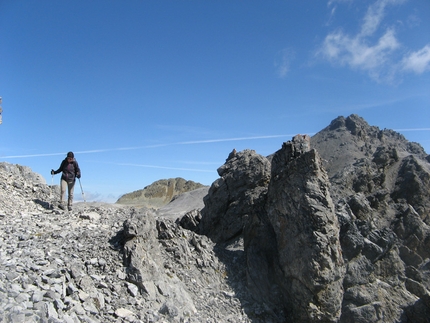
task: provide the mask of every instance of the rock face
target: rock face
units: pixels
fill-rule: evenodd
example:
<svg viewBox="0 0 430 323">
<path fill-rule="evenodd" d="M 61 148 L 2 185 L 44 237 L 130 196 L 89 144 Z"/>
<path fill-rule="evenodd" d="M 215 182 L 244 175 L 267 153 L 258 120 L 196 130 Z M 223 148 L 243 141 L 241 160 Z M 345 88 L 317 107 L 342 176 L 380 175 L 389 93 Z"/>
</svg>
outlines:
<svg viewBox="0 0 430 323">
<path fill-rule="evenodd" d="M 288 303 L 288 308 L 293 309 L 290 314 L 293 322 L 335 322 L 340 318 L 343 292 L 342 282 L 345 270 L 339 239 L 339 225 L 329 191 L 329 181 L 318 153 L 310 148 L 302 136 L 295 136 L 291 142 L 284 144 L 282 149 L 274 154 L 272 165 L 272 179 L 269 185 L 266 203 L 266 213 L 274 231 L 282 274 L 278 279 L 283 288 L 284 297 Z M 303 148 L 297 149 L 298 145 Z"/>
<path fill-rule="evenodd" d="M 253 210 L 255 204 L 260 204 L 258 201 L 265 195 L 270 178 L 270 162 L 264 157 L 257 154 L 252 150 L 245 150 L 236 154 L 235 152 L 230 155 L 225 164 L 218 169 L 218 173 L 221 177 L 212 184 L 204 201 L 205 206 L 202 210 L 202 220 L 200 223 L 200 233 L 208 236 L 216 242 L 223 242 L 240 235 L 247 218 Z"/>
<path fill-rule="evenodd" d="M 265 304 L 281 322 L 430 322 L 430 259 L 429 197 L 430 185 L 430 159 L 419 144 L 409 142 L 401 135 L 391 130 L 383 130 L 369 125 L 357 115 L 334 119 L 329 126 L 311 138 L 299 135 L 283 145 L 281 150 L 266 158 L 250 151 L 232 153 L 219 173 L 221 178 L 214 182 L 204 200 L 205 206 L 201 211 L 202 217 L 198 229 L 220 245 L 243 237 L 246 258 L 247 286 L 254 299 Z M 266 180 L 248 180 L 269 169 L 267 161 L 270 165 L 270 174 L 260 177 Z M 247 203 L 234 203 L 245 199 Z M 246 162 L 242 154 L 248 155 Z"/>
<path fill-rule="evenodd" d="M 423 221 L 429 224 L 430 200 L 425 198 L 430 187 L 429 166 L 429 157 L 419 144 L 408 142 L 402 135 L 391 130 L 381 130 L 374 126 L 369 126 L 363 119 L 356 115 L 352 115 L 347 118 L 339 117 L 331 122 L 329 126 L 312 137 L 311 144 L 320 154 L 324 161 L 324 166 L 328 173 L 332 189 L 332 196 L 334 200 L 351 197 L 357 194 L 365 196 L 373 212 L 389 212 L 385 206 L 391 206 L 395 204 L 412 205 L 420 215 Z"/>
<path fill-rule="evenodd" d="M 336 208 L 336 213 L 340 223 L 340 241 L 347 270 L 343 285 L 345 290 L 342 308 L 341 322 L 357 322 L 364 319 L 368 322 L 429 322 L 428 291 L 430 287 L 428 276 L 430 267 L 428 250 L 430 246 L 429 209 L 430 171 L 429 158 L 420 145 L 406 141 L 403 136 L 391 130 L 380 130 L 376 127 L 369 126 L 363 119 L 356 115 L 352 115 L 346 118 L 340 117 L 332 121 L 330 125 L 314 136 L 311 141 L 312 146 L 321 154 L 330 179 L 331 187 L 330 192 Z M 415 283 L 416 289 L 410 287 Z"/>
<path fill-rule="evenodd" d="M 250 150 L 243 151 L 229 157 L 224 165 L 218 171 L 221 178 L 213 184 L 205 200 L 205 207 L 201 210 L 200 233 L 205 233 L 215 241 L 226 242 L 243 233 L 247 260 L 248 285 L 255 298 L 262 302 L 271 303 L 282 312 L 277 315 L 287 317 L 290 322 L 336 322 L 340 317 L 343 292 L 342 283 L 345 271 L 339 239 L 339 225 L 329 191 L 329 182 L 318 153 L 310 148 L 310 137 L 298 135 L 284 145 L 272 158 L 272 162 Z"/>
<path fill-rule="evenodd" d="M 119 198 L 116 203 L 124 205 L 139 207 L 144 207 L 157 209 L 166 205 L 176 197 L 183 193 L 198 189 L 204 187 L 204 185 L 192 181 L 188 181 L 182 178 L 172 178 L 170 179 L 165 179 L 157 181 L 146 187 L 144 189 L 125 194 Z"/>
<path fill-rule="evenodd" d="M 218 171 L 220 178 L 213 183 L 203 201 L 187 204 L 190 198 L 202 199 L 202 192 L 179 197 L 161 209 L 90 203 L 76 203 L 71 213 L 53 208 L 51 202 L 58 199 L 58 188 L 47 186 L 41 177 L 22 166 L 0 163 L 0 322 L 249 322 L 256 323 L 329 322 L 350 323 L 373 322 L 430 323 L 430 229 L 429 224 L 430 158 L 418 144 L 408 142 L 399 133 L 370 126 L 358 115 L 334 119 L 329 126 L 312 137 L 297 135 L 271 156 L 264 157 L 252 150 L 232 151 Z"/>
</svg>

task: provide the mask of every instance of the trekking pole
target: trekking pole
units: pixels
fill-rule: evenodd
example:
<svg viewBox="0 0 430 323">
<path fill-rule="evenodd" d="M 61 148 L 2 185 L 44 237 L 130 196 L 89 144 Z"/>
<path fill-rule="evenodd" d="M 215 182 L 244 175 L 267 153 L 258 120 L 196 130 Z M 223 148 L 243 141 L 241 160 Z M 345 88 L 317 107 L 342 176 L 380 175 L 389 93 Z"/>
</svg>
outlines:
<svg viewBox="0 0 430 323">
<path fill-rule="evenodd" d="M 54 176 L 55 175 L 51 174 L 52 176 L 51 180 L 50 193 L 50 200 L 51 200 L 49 204 L 49 208 L 52 208 L 53 206 L 52 200 L 53 198 L 52 190 L 53 184 Z"/>
<path fill-rule="evenodd" d="M 84 202 L 86 202 L 84 192 L 82 188 L 82 187 L 81 183 L 80 178 L 78 178 L 81 190 L 82 195 Z"/>
</svg>

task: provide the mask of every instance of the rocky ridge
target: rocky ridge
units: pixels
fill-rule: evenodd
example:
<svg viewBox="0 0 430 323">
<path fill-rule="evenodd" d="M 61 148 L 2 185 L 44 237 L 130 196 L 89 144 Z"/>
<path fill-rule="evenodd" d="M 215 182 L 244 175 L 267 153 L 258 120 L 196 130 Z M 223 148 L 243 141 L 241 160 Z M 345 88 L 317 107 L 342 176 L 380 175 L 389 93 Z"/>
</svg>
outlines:
<svg viewBox="0 0 430 323">
<path fill-rule="evenodd" d="M 220 178 L 213 183 L 203 200 L 204 208 L 184 210 L 184 204 L 179 202 L 181 215 L 168 217 L 176 208 L 171 206 L 159 210 L 87 203 L 77 204 L 70 213 L 51 208 L 55 192 L 24 167 L 0 163 L 0 279 L 0 317 L 6 322 L 296 322 L 430 322 L 430 230 L 429 225 L 430 158 L 418 144 L 410 143 L 393 131 L 370 126 L 357 115 L 337 118 L 315 136 L 297 135 L 271 156 L 264 157 L 251 150 L 233 151 L 218 171 Z"/>
<path fill-rule="evenodd" d="M 247 285 L 253 298 L 265 303 L 272 311 L 276 311 L 280 322 L 430 322 L 430 259 L 428 251 L 430 246 L 429 212 L 430 170 L 429 157 L 419 144 L 407 142 L 403 136 L 390 130 L 383 130 L 370 126 L 357 115 L 334 119 L 331 124 L 313 137 L 297 135 L 277 152 L 266 158 L 251 150 L 232 152 L 218 171 L 220 178 L 214 182 L 204 200 L 205 206 L 201 211 L 201 219 L 196 230 L 219 244 L 243 237 L 247 268 Z"/>
</svg>

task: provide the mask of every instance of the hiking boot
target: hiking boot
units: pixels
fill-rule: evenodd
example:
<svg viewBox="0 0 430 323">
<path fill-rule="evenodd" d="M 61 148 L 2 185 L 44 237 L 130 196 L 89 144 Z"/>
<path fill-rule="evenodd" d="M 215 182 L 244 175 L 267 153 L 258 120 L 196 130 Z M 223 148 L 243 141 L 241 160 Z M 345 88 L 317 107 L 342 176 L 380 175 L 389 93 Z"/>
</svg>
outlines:
<svg viewBox="0 0 430 323">
<path fill-rule="evenodd" d="M 68 211 L 72 211 L 72 206 L 68 206 Z"/>
<path fill-rule="evenodd" d="M 65 206 L 63 204 L 59 204 L 58 206 L 60 209 L 65 210 Z"/>
</svg>

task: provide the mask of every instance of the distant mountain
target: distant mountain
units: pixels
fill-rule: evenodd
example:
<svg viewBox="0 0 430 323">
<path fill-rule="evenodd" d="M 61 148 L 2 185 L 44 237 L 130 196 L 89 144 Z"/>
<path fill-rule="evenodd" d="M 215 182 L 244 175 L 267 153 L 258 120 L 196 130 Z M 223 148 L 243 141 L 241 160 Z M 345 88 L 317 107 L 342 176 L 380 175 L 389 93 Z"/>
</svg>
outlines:
<svg viewBox="0 0 430 323">
<path fill-rule="evenodd" d="M 158 209 L 166 205 L 179 195 L 186 192 L 192 191 L 199 188 L 206 187 L 202 184 L 188 180 L 178 177 L 179 178 L 162 179 L 155 182 L 143 188 L 143 189 L 122 195 L 117 201 L 118 204 L 140 207 L 145 207 Z"/>
</svg>

